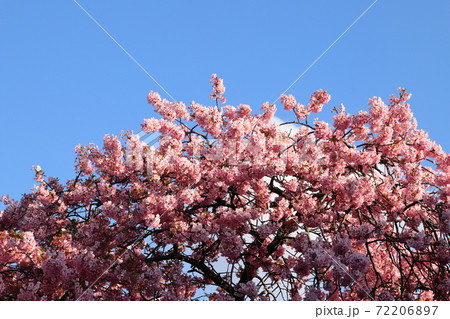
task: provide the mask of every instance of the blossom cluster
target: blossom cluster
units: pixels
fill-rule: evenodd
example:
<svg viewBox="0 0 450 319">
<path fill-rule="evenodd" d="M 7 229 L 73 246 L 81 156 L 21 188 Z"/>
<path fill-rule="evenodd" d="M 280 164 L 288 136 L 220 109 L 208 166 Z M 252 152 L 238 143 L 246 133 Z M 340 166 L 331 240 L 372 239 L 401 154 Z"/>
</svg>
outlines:
<svg viewBox="0 0 450 319">
<path fill-rule="evenodd" d="M 214 100 L 221 101 L 219 102 L 226 103 L 226 99 L 223 95 L 225 92 L 225 87 L 223 84 L 223 79 L 219 78 L 216 74 L 212 74 L 210 82 L 213 87 L 213 91 L 210 95 L 211 99 Z"/>
<path fill-rule="evenodd" d="M 107 135 L 102 148 L 94 145 L 76 146 L 75 177 L 64 183 L 55 178 L 47 177 L 41 167 L 35 167 L 36 187 L 17 201 L 4 197 L 0 198 L 7 207 L 0 214 L 0 300 L 192 300 L 203 294 L 210 300 L 446 300 L 450 297 L 450 157 L 418 127 L 408 103 L 411 95 L 401 88 L 399 97 L 391 97 L 387 105 L 377 96 L 368 101 L 369 110 L 348 114 L 343 106 L 334 109 L 333 124 L 318 120 L 307 122 L 309 114 L 320 112 L 330 100 L 330 95 L 321 89 L 313 93 L 307 105 L 300 104 L 292 95 L 280 97 L 284 109 L 292 111 L 297 130 L 288 132 L 272 122 L 277 106 L 265 102 L 257 114 L 247 105 L 217 107 L 162 100 L 158 93 L 150 92 L 147 98 L 162 118 L 143 120 L 142 129 L 147 133 L 158 132 L 160 137 L 156 146 L 145 145 L 136 134 L 126 133 L 121 138 Z M 214 74 L 211 78 L 213 100 L 225 102 L 223 81 Z"/>
</svg>

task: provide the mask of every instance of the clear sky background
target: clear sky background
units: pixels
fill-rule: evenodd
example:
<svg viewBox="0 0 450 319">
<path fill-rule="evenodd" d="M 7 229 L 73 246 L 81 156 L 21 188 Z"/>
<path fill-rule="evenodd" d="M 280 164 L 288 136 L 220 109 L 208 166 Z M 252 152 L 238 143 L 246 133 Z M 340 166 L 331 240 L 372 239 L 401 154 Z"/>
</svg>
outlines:
<svg viewBox="0 0 450 319">
<path fill-rule="evenodd" d="M 0 14 L 1 49 L 0 54 L 0 140 L 2 147 L 0 161 L 0 195 L 8 194 L 17 199 L 34 185 L 32 165 L 40 165 L 48 176 L 60 177 L 62 181 L 73 177 L 74 147 L 78 144 L 101 144 L 104 134 L 118 135 L 121 130 L 139 132 L 143 119 L 154 116 L 153 108 L 146 103 L 146 95 L 151 90 L 160 92 L 163 97 L 170 98 L 141 70 L 116 45 L 72 0 L 2 0 Z M 192 101 L 211 105 L 209 78 L 215 72 L 225 80 L 227 105 L 250 104 L 256 112 L 264 101 L 274 101 L 374 0 L 268 1 L 230 0 L 226 1 L 78 0 L 81 4 L 176 99 L 188 103 Z M 450 152 L 450 62 L 450 0 L 379 0 L 365 16 L 298 82 L 288 92 L 305 104 L 313 91 L 322 88 L 331 93 L 332 99 L 323 112 L 322 119 L 331 119 L 330 109 L 343 103 L 351 114 L 367 108 L 367 98 L 381 96 L 386 101 L 401 85 L 413 94 L 411 106 L 421 128 L 425 129 L 446 151 Z M 293 120 L 293 115 L 280 109 L 276 116 L 286 120 Z"/>
</svg>

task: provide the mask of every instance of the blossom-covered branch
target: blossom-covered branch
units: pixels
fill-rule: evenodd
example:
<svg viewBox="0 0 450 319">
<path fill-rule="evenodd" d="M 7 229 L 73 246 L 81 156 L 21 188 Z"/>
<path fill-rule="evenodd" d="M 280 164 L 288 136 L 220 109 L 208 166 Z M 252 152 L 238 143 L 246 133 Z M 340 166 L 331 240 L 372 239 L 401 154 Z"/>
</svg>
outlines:
<svg viewBox="0 0 450 319">
<path fill-rule="evenodd" d="M 249 105 L 218 107 L 218 101 L 225 102 L 223 80 L 212 75 L 214 107 L 163 100 L 158 93 L 150 92 L 148 101 L 163 118 L 145 119 L 142 128 L 146 133 L 159 132 L 158 146 L 148 146 L 135 135 L 126 132 L 121 138 L 105 135 L 103 149 L 93 145 L 76 147 L 75 178 L 64 183 L 55 178 L 47 178 L 41 168 L 35 167 L 37 187 L 17 201 L 2 197 L 7 207 L 0 214 L 0 300 L 191 300 L 203 295 L 210 300 L 446 300 L 450 297 L 449 252 L 450 214 L 450 155 L 429 139 L 426 132 L 418 128 L 408 103 L 411 95 L 403 89 L 386 104 L 378 97 L 369 99 L 369 109 L 354 115 L 347 113 L 344 106 L 336 109 L 332 124 L 317 120 L 307 124 L 309 114 L 321 112 L 330 100 L 328 92 L 320 90 L 313 93 L 307 106 L 300 103 L 291 95 L 281 97 L 282 106 L 294 114 L 289 126 L 296 125 L 299 129 L 287 131 L 272 122 L 277 107 L 264 103 L 260 113 L 253 113 Z"/>
</svg>

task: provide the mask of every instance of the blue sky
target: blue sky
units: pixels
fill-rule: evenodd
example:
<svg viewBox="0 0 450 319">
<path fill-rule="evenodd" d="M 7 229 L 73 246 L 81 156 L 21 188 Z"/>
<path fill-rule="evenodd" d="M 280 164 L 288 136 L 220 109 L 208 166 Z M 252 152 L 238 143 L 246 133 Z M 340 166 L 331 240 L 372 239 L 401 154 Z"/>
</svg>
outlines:
<svg viewBox="0 0 450 319">
<path fill-rule="evenodd" d="M 1 50 L 0 55 L 0 138 L 2 149 L 0 160 L 0 193 L 17 198 L 34 186 L 32 165 L 40 165 L 48 176 L 60 177 L 62 181 L 73 177 L 74 148 L 77 144 L 100 143 L 105 134 L 119 134 L 121 130 L 139 130 L 143 119 L 154 116 L 152 109 L 146 102 L 146 95 L 151 90 L 160 92 L 162 96 L 168 98 L 156 84 L 130 60 L 104 32 L 71 0 L 46 1 L 18 0 L 2 0 L 0 19 Z M 78 0 L 81 4 L 177 100 L 211 104 L 209 80 L 211 73 L 216 73 L 225 80 L 227 104 L 250 104 L 256 112 L 263 102 L 275 100 L 374 0 L 270 1 L 160 1 Z M 330 109 L 343 103 L 351 114 L 367 108 L 367 98 L 379 96 L 386 100 L 401 85 L 413 94 L 411 106 L 421 128 L 425 129 L 446 151 L 450 151 L 450 78 L 450 18 L 450 1 L 379 0 L 363 18 L 299 81 L 287 92 L 306 102 L 313 91 L 323 88 L 333 96 L 322 118 L 330 119 Z M 280 109 L 278 116 L 288 121 L 293 115 Z"/>
</svg>

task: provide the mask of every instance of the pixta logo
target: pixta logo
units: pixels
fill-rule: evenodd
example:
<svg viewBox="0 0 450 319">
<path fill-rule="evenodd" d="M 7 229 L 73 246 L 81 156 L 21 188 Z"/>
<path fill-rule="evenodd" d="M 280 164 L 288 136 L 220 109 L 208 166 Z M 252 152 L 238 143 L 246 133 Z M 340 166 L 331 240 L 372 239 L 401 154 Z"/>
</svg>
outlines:
<svg viewBox="0 0 450 319">
<path fill-rule="evenodd" d="M 291 165 L 321 165 L 323 160 L 317 151 L 318 142 L 312 135 L 308 135 L 296 140 L 292 138 L 270 139 L 262 139 L 257 141 L 252 139 L 243 139 L 239 140 L 229 139 L 203 139 L 197 147 L 192 147 L 189 157 L 191 160 L 218 162 L 231 166 L 246 163 L 266 163 L 266 157 L 267 149 L 277 149 L 279 155 L 277 164 L 281 169 Z M 128 167 L 138 171 L 146 171 L 150 176 L 156 167 L 162 167 L 168 165 L 171 157 L 164 156 L 157 151 L 160 140 L 164 135 L 157 132 L 148 134 L 142 131 L 137 134 L 129 136 L 126 149 L 126 160 Z"/>
</svg>

